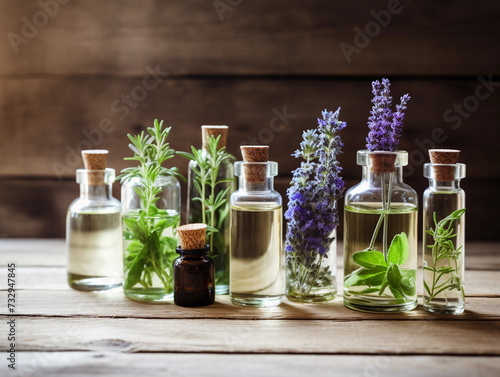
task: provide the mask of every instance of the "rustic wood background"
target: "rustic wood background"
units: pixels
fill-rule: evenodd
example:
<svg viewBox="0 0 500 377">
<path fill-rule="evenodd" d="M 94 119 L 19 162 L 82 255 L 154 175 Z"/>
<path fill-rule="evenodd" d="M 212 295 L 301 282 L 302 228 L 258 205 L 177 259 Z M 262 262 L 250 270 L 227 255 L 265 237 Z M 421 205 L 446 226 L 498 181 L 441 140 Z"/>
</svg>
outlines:
<svg viewBox="0 0 500 377">
<path fill-rule="evenodd" d="M 498 85 L 484 86 L 478 76 L 498 82 L 500 69 L 500 3 L 496 1 L 466 1 L 412 2 L 403 0 L 385 27 L 374 21 L 393 1 L 268 1 L 72 0 L 4 0 L 0 1 L 0 237 L 64 237 L 65 210 L 78 193 L 73 171 L 81 166 L 77 157 L 81 148 L 105 148 L 110 150 L 110 166 L 118 170 L 126 166 L 122 158 L 128 154 L 126 133 L 135 133 L 151 125 L 154 118 L 164 119 L 173 127 L 170 143 L 177 151 L 201 144 L 200 124 L 229 124 L 229 150 L 239 156 L 238 145 L 255 141 L 271 145 L 271 158 L 279 162 L 280 175 L 275 184 L 283 196 L 297 162 L 290 155 L 299 144 L 302 130 L 314 127 L 321 110 L 342 107 L 341 118 L 349 123 L 344 133 L 345 151 L 341 158 L 348 187 L 359 181 L 361 170 L 355 163 L 355 151 L 364 147 L 371 96 L 371 80 L 389 76 L 395 99 L 408 91 L 412 97 L 407 114 L 401 148 L 409 151 L 411 163 L 405 180 L 421 194 L 428 183 L 421 173 L 426 147 L 459 147 L 468 169 L 463 185 L 468 194 L 467 233 L 468 239 L 499 239 L 497 214 L 500 209 L 497 197 L 500 178 L 498 151 L 500 114 Z M 371 35 L 347 61 L 339 46 L 342 42 L 355 46 L 356 30 L 367 30 Z M 149 70 L 161 70 L 156 88 L 154 78 L 145 83 L 150 89 L 141 89 Z M 464 106 L 463 115 L 450 118 L 455 103 Z M 178 157 L 173 162 L 185 172 L 187 163 Z M 289 118 L 273 119 L 286 108 Z M 129 106 L 119 102 L 129 96 Z"/>
</svg>

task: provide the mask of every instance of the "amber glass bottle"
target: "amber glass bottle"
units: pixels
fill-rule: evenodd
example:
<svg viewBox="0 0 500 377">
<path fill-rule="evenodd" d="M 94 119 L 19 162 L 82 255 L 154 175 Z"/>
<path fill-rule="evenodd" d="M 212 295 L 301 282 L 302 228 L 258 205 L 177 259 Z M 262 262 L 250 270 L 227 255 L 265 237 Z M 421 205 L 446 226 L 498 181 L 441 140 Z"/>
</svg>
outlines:
<svg viewBox="0 0 500 377">
<path fill-rule="evenodd" d="M 174 303 L 180 306 L 189 307 L 206 306 L 214 303 L 215 299 L 215 265 L 213 259 L 206 255 L 211 250 L 209 245 L 202 246 L 205 241 L 206 228 L 206 224 L 188 224 L 178 228 L 178 232 L 181 245 L 176 250 L 180 256 L 173 262 L 174 288 Z"/>
</svg>

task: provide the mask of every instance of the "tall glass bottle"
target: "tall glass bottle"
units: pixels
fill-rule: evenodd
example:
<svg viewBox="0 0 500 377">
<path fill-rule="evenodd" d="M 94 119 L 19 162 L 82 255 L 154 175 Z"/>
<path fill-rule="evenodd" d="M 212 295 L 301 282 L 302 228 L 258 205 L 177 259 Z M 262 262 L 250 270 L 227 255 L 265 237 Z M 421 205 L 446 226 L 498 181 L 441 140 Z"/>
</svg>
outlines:
<svg viewBox="0 0 500 377">
<path fill-rule="evenodd" d="M 199 169 L 198 163 L 192 159 L 189 163 L 188 174 L 188 183 L 187 214 L 189 223 L 204 223 L 218 230 L 218 232 L 211 233 L 207 240 L 210 246 L 209 256 L 214 260 L 216 273 L 215 277 L 217 294 L 227 294 L 229 290 L 229 252 L 230 242 L 229 199 L 212 214 L 202 211 L 202 204 L 199 199 L 201 196 L 195 183 L 197 176 L 195 171 Z M 224 181 L 214 185 L 214 191 L 208 183 L 206 186 L 205 198 L 209 198 L 211 194 L 215 197 L 221 192 L 229 188 L 227 195 L 227 200 L 234 190 L 234 182 L 233 159 L 229 160 L 223 160 L 220 165 L 217 177 L 217 181 Z M 204 158 L 208 158 L 208 141 L 212 135 L 214 138 L 221 137 L 217 146 L 219 150 L 226 147 L 228 127 L 224 125 L 219 126 L 211 125 L 201 126 L 202 132 L 202 154 Z"/>
<path fill-rule="evenodd" d="M 231 205 L 230 296 L 233 303 L 238 305 L 262 307 L 279 305 L 281 301 L 283 280 L 282 271 L 282 199 L 279 193 L 273 189 L 274 178 L 277 174 L 277 163 L 267 161 L 267 147 L 242 147 L 242 152 L 245 160 L 251 162 L 235 162 L 235 175 L 239 177 L 239 189 L 231 195 Z M 262 153 L 266 154 L 265 158 L 256 158 Z"/>
<path fill-rule="evenodd" d="M 180 222 L 181 196 L 180 192 L 181 188 L 177 179 L 173 176 L 164 175 L 157 179 L 155 185 L 161 188 L 155 205 L 158 210 L 156 216 L 147 216 L 144 205 L 135 189 L 142 186 L 141 179 L 136 177 L 125 181 L 122 186 L 121 196 L 123 208 L 123 243 L 124 293 L 129 299 L 162 303 L 173 299 L 173 269 L 172 264 L 176 257 L 177 238 L 176 229 Z"/>
<path fill-rule="evenodd" d="M 429 179 L 429 186 L 425 191 L 423 197 L 423 253 L 424 257 L 423 276 L 424 286 L 423 297 L 424 309 L 434 313 L 447 314 L 459 314 L 463 312 L 465 307 L 464 274 L 464 263 L 465 245 L 464 241 L 465 223 L 465 192 L 460 186 L 460 180 L 465 177 L 466 168 L 464 164 L 456 163 L 459 151 L 455 150 L 429 150 L 432 163 L 424 164 L 424 176 Z"/>
<path fill-rule="evenodd" d="M 344 304 L 349 308 L 362 311 L 377 312 L 396 312 L 414 309 L 417 304 L 416 279 L 417 261 L 417 194 L 412 188 L 403 182 L 403 168 L 408 162 L 408 155 L 406 151 L 388 152 L 372 152 L 362 150 L 357 152 L 357 163 L 362 166 L 362 181 L 348 190 L 345 196 L 344 227 Z"/>
<path fill-rule="evenodd" d="M 112 197 L 112 186 L 115 176 L 115 171 L 106 167 L 107 150 L 87 150 L 81 152 L 84 158 L 86 169 L 79 169 L 76 173 L 76 182 L 80 184 L 80 196 L 69 207 L 67 214 L 66 240 L 68 253 L 67 274 L 68 284 L 74 289 L 86 291 L 104 290 L 120 286 L 122 274 L 121 247 L 121 205 L 119 201 Z"/>
</svg>

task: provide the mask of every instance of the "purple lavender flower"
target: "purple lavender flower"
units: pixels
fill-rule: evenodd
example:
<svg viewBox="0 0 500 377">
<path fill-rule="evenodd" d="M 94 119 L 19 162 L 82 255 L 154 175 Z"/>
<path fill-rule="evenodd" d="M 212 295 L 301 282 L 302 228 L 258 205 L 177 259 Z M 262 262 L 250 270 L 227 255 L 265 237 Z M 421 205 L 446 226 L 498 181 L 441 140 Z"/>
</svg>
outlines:
<svg viewBox="0 0 500 377">
<path fill-rule="evenodd" d="M 286 239 L 286 252 L 294 254 L 299 263 L 311 269 L 317 254 L 323 255 L 327 253 L 332 241 L 331 234 L 338 224 L 339 219 L 336 202 L 341 196 L 344 190 L 344 182 L 339 175 L 342 169 L 336 157 L 342 152 L 343 143 L 338 133 L 346 127 L 346 123 L 338 120 L 340 108 L 335 112 L 322 111 L 323 119 L 318 119 L 318 129 L 305 131 L 299 149 L 293 155 L 304 160 L 299 168 L 293 171 L 293 179 L 287 193 L 289 199 L 288 208 L 285 214 L 288 224 Z"/>
<path fill-rule="evenodd" d="M 372 92 L 374 96 L 372 100 L 373 105 L 368 122 L 368 126 L 370 130 L 368 134 L 366 148 L 371 151 L 393 151 L 397 150 L 403 126 L 404 112 L 407 103 L 411 97 L 407 94 L 401 97 L 401 103 L 396 106 L 396 112 L 391 111 L 392 99 L 390 95 L 390 81 L 384 78 L 381 83 L 377 80 L 372 83 Z"/>
</svg>

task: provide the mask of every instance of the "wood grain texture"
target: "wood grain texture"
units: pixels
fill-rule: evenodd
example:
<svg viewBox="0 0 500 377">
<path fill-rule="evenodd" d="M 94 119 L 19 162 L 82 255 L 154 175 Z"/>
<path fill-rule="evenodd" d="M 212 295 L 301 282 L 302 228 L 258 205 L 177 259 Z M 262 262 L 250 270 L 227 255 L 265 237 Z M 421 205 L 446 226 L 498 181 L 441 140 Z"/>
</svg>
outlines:
<svg viewBox="0 0 500 377">
<path fill-rule="evenodd" d="M 318 377 L 330 377 L 334 374 L 344 376 L 382 375 L 386 377 L 422 377 L 441 377 L 450 373 L 454 376 L 468 376 L 497 377 L 500 372 L 500 359 L 496 357 L 472 357 L 462 356 L 458 358 L 447 356 L 397 356 L 317 355 L 254 355 L 246 354 L 228 355 L 214 354 L 144 353 L 128 354 L 104 351 L 105 352 L 60 352 L 56 353 L 38 352 L 18 352 L 19 363 L 23 366 L 19 370 L 27 377 L 46 377 L 63 376 L 79 377 L 88 376 L 123 377 L 143 375 L 150 377 L 163 377 L 167 375 L 183 376 L 232 377 L 236 375 L 244 377 L 265 376 L 280 376 L 297 377 L 307 375 Z"/>
<path fill-rule="evenodd" d="M 282 304 L 273 308 L 260 309 L 239 307 L 232 305 L 228 296 L 216 296 L 216 303 L 210 307 L 200 308 L 185 308 L 176 306 L 172 302 L 162 305 L 154 305 L 135 302 L 126 298 L 121 290 L 98 292 L 91 293 L 74 291 L 69 289 L 63 290 L 26 290 L 22 289 L 18 291 L 18 304 L 16 308 L 17 315 L 39 317 L 61 317 L 120 318 L 169 319 L 223 319 L 232 320 L 237 319 L 260 320 L 339 320 L 344 321 L 367 320 L 384 320 L 399 321 L 410 320 L 433 321 L 483 321 L 500 320 L 500 297 L 466 296 L 466 310 L 463 315 L 455 316 L 435 315 L 427 312 L 420 306 L 411 312 L 395 314 L 371 313 L 362 313 L 345 308 L 340 294 L 331 302 L 319 304 L 297 304 L 284 299 Z M 7 296 L 7 291 L 0 291 L 0 298 L 6 302 Z M 7 315 L 7 308 L 0 308 L 0 315 Z M 23 275 L 19 275 L 19 281 L 23 280 Z"/>
<path fill-rule="evenodd" d="M 500 10 L 498 2 L 484 1 L 471 6 L 468 1 L 415 2 L 401 1 L 401 12 L 393 15 L 387 26 L 377 29 L 372 13 L 387 9 L 387 1 L 358 0 L 355 4 L 317 0 L 307 2 L 282 0 L 270 2 L 263 0 L 244 2 L 225 14 L 222 23 L 214 8 L 213 2 L 146 0 L 139 3 L 133 0 L 73 0 L 67 5 L 61 6 L 59 12 L 25 44 L 21 44 L 17 55 L 6 37 L 0 46 L 0 74 L 72 74 L 141 75 L 145 66 L 160 63 L 177 75 L 238 74 L 252 75 L 259 74 L 283 75 L 296 74 L 319 75 L 379 75 L 383 74 L 424 75 L 474 75 L 498 70 L 500 55 L 491 47 L 499 45 L 499 26 L 495 16 Z M 41 10 L 37 1 L 4 0 L 0 4 L 0 34 L 6 36 L 10 31 L 20 35 L 23 25 L 22 16 L 32 20 L 34 14 Z M 348 63 L 339 46 L 343 42 L 354 45 L 355 27 L 364 30 L 371 21 L 371 38 L 360 45 L 360 53 L 351 55 L 352 61 Z"/>
<path fill-rule="evenodd" d="M 500 329 L 496 321 L 462 321 L 458 327 L 455 321 L 364 321 L 284 320 L 220 320 L 204 319 L 201 323 L 188 319 L 155 319 L 85 318 L 52 318 L 20 316 L 16 318 L 19 340 L 18 351 L 106 351 L 135 352 L 177 352 L 260 353 L 330 354 L 347 353 L 352 354 L 437 355 L 500 355 Z M 0 339 L 0 350 L 6 350 L 7 339 Z"/>
<path fill-rule="evenodd" d="M 366 124 L 371 106 L 371 80 L 303 79 L 272 80 L 262 79 L 166 79 L 155 89 L 147 92 L 143 101 L 132 101 L 131 106 L 120 103 L 121 95 L 131 95 L 142 83 L 141 79 L 120 80 L 116 79 L 13 78 L 0 80 L 0 123 L 5 141 L 0 149 L 0 158 L 8 163 L 0 164 L 0 176 L 19 177 L 74 178 L 76 168 L 82 167 L 80 149 L 98 148 L 109 149 L 108 165 L 118 171 L 131 164 L 122 160 L 131 154 L 128 145 L 127 133 L 135 134 L 152 125 L 154 118 L 164 119 L 172 129 L 169 141 L 174 149 L 182 151 L 190 150 L 191 145 L 201 147 L 201 124 L 229 124 L 228 150 L 240 159 L 239 145 L 246 143 L 270 144 L 270 158 L 278 162 L 280 176 L 288 176 L 300 163 L 290 155 L 300 144 L 302 131 L 317 126 L 316 119 L 324 108 L 334 110 L 341 105 L 341 119 L 349 123 L 342 136 L 345 145 L 344 153 L 339 157 L 345 177 L 360 179 L 361 169 L 356 164 L 356 151 L 364 148 L 368 129 Z M 500 129 L 491 125 L 500 123 L 499 91 L 495 92 L 454 129 L 455 121 L 443 122 L 443 114 L 456 103 L 460 103 L 474 92 L 479 83 L 476 79 L 466 80 L 418 80 L 394 79 L 392 88 L 395 98 L 407 92 L 413 96 L 405 118 L 405 128 L 399 148 L 410 152 L 410 165 L 406 173 L 426 184 L 426 179 L 422 177 L 422 163 L 427 161 L 427 148 L 435 146 L 454 146 L 463 150 L 459 160 L 467 164 L 467 180 L 500 178 L 500 165 L 486 162 L 496 161 L 496 143 L 500 136 Z M 186 173 L 187 161 L 179 157 L 167 161 Z M 288 119 L 278 120 L 277 114 L 287 113 Z M 443 131 L 438 139 L 433 133 L 437 129 Z M 487 138 L 475 137 L 487 133 Z M 432 137 L 442 143 L 434 143 Z"/>
</svg>

